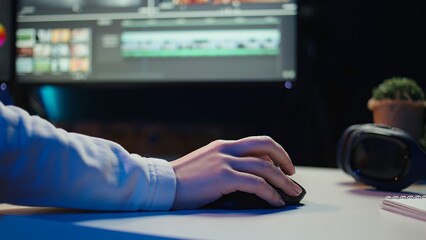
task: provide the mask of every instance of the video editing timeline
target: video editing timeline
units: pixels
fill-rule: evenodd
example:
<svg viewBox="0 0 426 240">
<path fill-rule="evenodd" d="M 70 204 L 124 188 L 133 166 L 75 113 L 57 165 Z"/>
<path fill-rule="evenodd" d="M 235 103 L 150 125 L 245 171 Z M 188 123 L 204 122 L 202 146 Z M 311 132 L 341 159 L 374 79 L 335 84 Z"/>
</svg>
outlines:
<svg viewBox="0 0 426 240">
<path fill-rule="evenodd" d="M 151 32 L 129 31 L 124 32 L 121 37 L 122 49 L 122 57 L 167 57 L 172 56 L 177 57 L 222 56 L 279 55 L 280 32 L 276 29 L 222 29 L 220 30 L 190 30 L 168 31 L 155 31 Z M 260 22 L 264 21 L 267 24 L 264 18 L 254 20 Z M 275 19 L 270 19 L 271 23 Z"/>
<path fill-rule="evenodd" d="M 42 0 L 23 0 L 18 2 L 16 42 L 17 50 L 16 68 L 17 80 L 21 82 L 73 82 L 77 80 L 95 82 L 145 81 L 149 82 L 190 81 L 271 81 L 294 80 L 296 76 L 295 42 L 297 5 L 296 1 L 280 0 L 242 0 L 238 1 L 218 0 L 166 0 L 88 1 L 70 0 L 61 2 Z"/>
</svg>

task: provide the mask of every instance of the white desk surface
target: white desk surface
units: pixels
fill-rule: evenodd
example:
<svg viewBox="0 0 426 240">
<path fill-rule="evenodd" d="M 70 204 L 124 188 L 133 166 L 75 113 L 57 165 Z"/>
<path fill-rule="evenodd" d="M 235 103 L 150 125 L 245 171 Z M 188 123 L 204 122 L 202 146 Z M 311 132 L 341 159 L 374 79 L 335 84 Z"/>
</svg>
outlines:
<svg viewBox="0 0 426 240">
<path fill-rule="evenodd" d="M 305 187 L 307 193 L 303 201 L 304 205 L 297 208 L 278 210 L 252 210 L 234 211 L 212 210 L 175 211 L 167 212 L 132 212 L 110 213 L 88 212 L 47 208 L 31 208 L 0 204 L 0 240 L 4 236 L 16 239 L 29 237 L 48 237 L 54 235 L 60 239 L 121 239 L 263 239 L 370 239 L 378 240 L 383 239 L 424 239 L 426 235 L 426 222 L 414 219 L 382 210 L 379 206 L 386 195 L 405 195 L 411 193 L 426 194 L 426 185 L 413 185 L 402 193 L 396 193 L 376 191 L 364 185 L 355 183 L 352 178 L 338 169 L 298 167 L 297 172 L 293 179 Z"/>
</svg>

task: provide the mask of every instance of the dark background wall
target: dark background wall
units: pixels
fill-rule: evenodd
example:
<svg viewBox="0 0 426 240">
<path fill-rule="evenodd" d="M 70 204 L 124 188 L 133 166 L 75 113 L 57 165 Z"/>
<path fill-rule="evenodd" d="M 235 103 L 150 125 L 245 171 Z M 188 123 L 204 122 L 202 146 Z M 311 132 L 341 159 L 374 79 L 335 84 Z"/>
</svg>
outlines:
<svg viewBox="0 0 426 240">
<path fill-rule="evenodd" d="M 286 148 L 297 165 L 335 167 L 335 148 L 340 133 L 349 125 L 372 121 L 371 113 L 366 106 L 372 89 L 388 77 L 403 76 L 413 78 L 426 90 L 425 34 L 426 10 L 425 2 L 420 0 L 396 1 L 377 1 L 355 2 L 328 0 L 319 1 L 307 0 L 300 2 L 300 14 L 298 22 L 298 80 L 290 91 L 282 83 L 246 84 L 200 84 L 101 86 L 62 86 L 58 88 L 62 101 L 60 107 L 64 113 L 62 119 L 50 119 L 56 124 L 69 130 L 106 138 L 119 142 L 130 151 L 146 155 L 152 155 L 173 159 L 191 151 L 217 138 L 234 139 L 250 135 L 265 134 L 270 135 Z M 13 93 L 17 104 L 32 112 L 49 117 L 44 111 L 36 86 L 13 86 Z"/>
<path fill-rule="evenodd" d="M 326 154 L 322 156 L 330 159 L 340 133 L 350 124 L 372 122 L 371 112 L 367 109 L 366 104 L 371 95 L 371 89 L 387 78 L 395 76 L 405 76 L 415 79 L 426 90 L 426 75 L 424 71 L 426 50 L 424 29 L 426 20 L 426 6 L 424 1 L 364 1 L 353 2 L 329 0 L 327 1 L 306 1 L 302 4 L 300 24 L 301 58 L 299 63 L 301 73 L 308 71 L 302 79 L 307 82 L 315 100 L 323 118 L 325 132 L 319 133 L 327 135 Z M 326 165 L 331 164 L 328 160 L 324 160 Z"/>
</svg>

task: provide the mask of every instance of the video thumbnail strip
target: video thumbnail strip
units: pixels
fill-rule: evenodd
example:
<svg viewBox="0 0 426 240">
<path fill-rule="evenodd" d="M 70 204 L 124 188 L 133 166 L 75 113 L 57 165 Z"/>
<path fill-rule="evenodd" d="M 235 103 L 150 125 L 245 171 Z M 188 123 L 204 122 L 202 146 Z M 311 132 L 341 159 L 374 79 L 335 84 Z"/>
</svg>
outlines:
<svg viewBox="0 0 426 240">
<path fill-rule="evenodd" d="M 275 29 L 252 29 L 248 30 L 208 30 L 156 31 L 147 32 L 139 31 L 132 31 L 124 32 L 121 37 L 121 46 L 122 56 L 127 58 L 150 57 L 216 57 L 220 56 L 224 57 L 231 56 L 272 56 L 280 54 L 280 44 L 281 38 L 279 30 Z"/>
<path fill-rule="evenodd" d="M 237 2 L 238 4 L 245 3 L 262 4 L 267 3 L 288 3 L 291 1 L 287 0 L 164 0 L 160 0 L 160 4 L 166 2 L 171 2 L 175 5 L 186 5 L 207 4 L 211 4 L 218 5 L 220 4 L 225 5 L 234 4 L 234 6 Z"/>
<path fill-rule="evenodd" d="M 91 42 L 91 30 L 88 28 L 57 28 L 45 29 L 23 28 L 17 30 L 17 39 L 16 43 L 17 49 L 16 70 L 18 74 L 36 74 L 40 75 L 47 74 L 80 74 L 87 75 L 91 70 L 90 62 L 91 56 L 90 46 Z"/>
</svg>

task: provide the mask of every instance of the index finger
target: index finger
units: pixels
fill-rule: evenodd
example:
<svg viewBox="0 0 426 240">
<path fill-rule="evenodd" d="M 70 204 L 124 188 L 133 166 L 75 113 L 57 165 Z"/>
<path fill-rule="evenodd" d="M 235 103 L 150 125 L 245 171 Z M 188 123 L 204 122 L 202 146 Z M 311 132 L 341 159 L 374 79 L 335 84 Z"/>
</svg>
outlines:
<svg viewBox="0 0 426 240">
<path fill-rule="evenodd" d="M 246 156 L 267 156 L 277 165 L 279 165 L 283 172 L 289 175 L 295 174 L 295 169 L 290 157 L 283 147 L 275 141 L 269 136 L 254 136 L 240 139 L 235 141 L 229 142 L 228 146 L 225 149 L 226 153 L 239 157 Z"/>
</svg>

